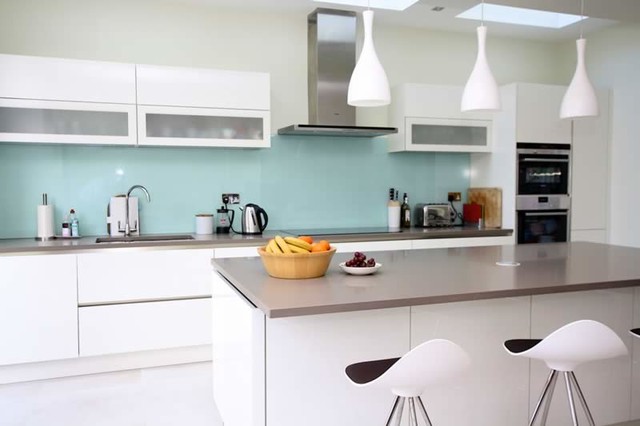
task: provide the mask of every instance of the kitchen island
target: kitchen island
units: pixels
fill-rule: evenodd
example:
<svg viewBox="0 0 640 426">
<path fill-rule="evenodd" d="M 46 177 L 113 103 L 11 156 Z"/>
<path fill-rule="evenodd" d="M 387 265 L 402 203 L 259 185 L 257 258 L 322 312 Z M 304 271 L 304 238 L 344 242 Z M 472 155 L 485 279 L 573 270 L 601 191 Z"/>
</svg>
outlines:
<svg viewBox="0 0 640 426">
<path fill-rule="evenodd" d="M 393 400 L 389 391 L 355 388 L 344 378 L 344 367 L 351 363 L 370 359 L 398 357 L 425 340 L 444 337 L 459 343 L 471 355 L 473 366 L 467 375 L 422 395 L 435 425 L 525 425 L 547 373 L 543 364 L 508 356 L 501 345 L 508 338 L 542 337 L 567 322 L 585 318 L 601 321 L 617 331 L 631 350 L 630 357 L 594 363 L 577 370 L 597 424 L 609 424 L 639 417 L 640 397 L 640 371 L 632 359 L 639 354 L 626 330 L 640 323 L 640 249 L 589 243 L 552 244 L 375 252 L 375 259 L 384 266 L 372 276 L 348 276 L 337 265 L 351 254 L 336 254 L 325 277 L 309 280 L 279 280 L 266 276 L 259 259 L 214 259 L 214 266 L 221 278 L 214 281 L 213 302 L 214 394 L 225 425 L 260 425 L 264 426 L 382 424 Z M 548 420 L 553 425 L 571 424 L 565 405 L 554 403 Z M 520 267 L 497 265 L 519 263 Z"/>
</svg>

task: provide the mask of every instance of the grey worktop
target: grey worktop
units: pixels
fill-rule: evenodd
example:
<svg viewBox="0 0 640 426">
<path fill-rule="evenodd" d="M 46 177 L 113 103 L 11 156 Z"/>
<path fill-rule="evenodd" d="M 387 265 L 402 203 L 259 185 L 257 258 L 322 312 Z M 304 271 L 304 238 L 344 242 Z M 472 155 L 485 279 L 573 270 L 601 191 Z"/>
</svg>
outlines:
<svg viewBox="0 0 640 426">
<path fill-rule="evenodd" d="M 270 230 L 261 235 L 253 236 L 236 234 L 192 235 L 195 239 L 191 240 L 170 241 L 107 243 L 96 243 L 96 236 L 84 237 L 76 239 L 58 239 L 41 242 L 32 238 L 14 239 L 0 239 L 0 255 L 60 253 L 78 251 L 82 252 L 118 248 L 156 248 L 163 249 L 170 248 L 174 249 L 187 248 L 212 248 L 254 246 L 263 245 L 271 238 L 277 234 L 283 235 L 291 235 L 287 230 Z M 503 236 L 508 236 L 512 234 L 512 229 L 482 229 L 461 227 L 428 229 L 422 228 L 413 228 L 396 233 L 389 233 L 377 232 L 334 235 L 329 232 L 318 237 L 326 238 L 333 242 L 383 241 L 414 239 L 486 237 Z"/>
<path fill-rule="evenodd" d="M 584 242 L 564 243 L 374 252 L 368 253 L 383 265 L 374 275 L 362 276 L 347 275 L 338 267 L 339 263 L 351 257 L 351 253 L 335 254 L 325 277 L 303 280 L 289 280 L 272 278 L 267 275 L 259 258 L 213 259 L 213 266 L 245 298 L 271 318 L 408 306 L 597 289 L 636 286 L 640 285 L 640 249 Z M 521 266 L 497 266 L 496 261 L 518 261 Z"/>
</svg>

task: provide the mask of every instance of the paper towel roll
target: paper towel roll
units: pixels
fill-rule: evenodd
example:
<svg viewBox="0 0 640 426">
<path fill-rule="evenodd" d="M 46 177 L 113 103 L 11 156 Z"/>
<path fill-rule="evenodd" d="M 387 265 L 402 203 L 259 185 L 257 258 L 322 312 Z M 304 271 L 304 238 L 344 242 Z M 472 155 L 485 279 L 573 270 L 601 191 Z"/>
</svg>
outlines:
<svg viewBox="0 0 640 426">
<path fill-rule="evenodd" d="M 37 205 L 37 240 L 45 240 L 53 238 L 55 234 L 54 225 L 54 207 L 51 205 Z"/>
</svg>

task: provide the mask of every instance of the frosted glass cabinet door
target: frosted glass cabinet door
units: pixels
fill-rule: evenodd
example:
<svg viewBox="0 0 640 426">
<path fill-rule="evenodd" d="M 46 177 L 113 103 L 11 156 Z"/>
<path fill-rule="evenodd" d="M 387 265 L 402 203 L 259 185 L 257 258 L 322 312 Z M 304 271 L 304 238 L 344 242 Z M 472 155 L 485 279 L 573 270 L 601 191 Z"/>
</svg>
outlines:
<svg viewBox="0 0 640 426">
<path fill-rule="evenodd" d="M 136 145 L 135 105 L 67 102 L 8 99 L 0 99 L 0 142 L 16 142 L 82 144 L 127 145 Z"/>
<path fill-rule="evenodd" d="M 140 106 L 138 110 L 139 130 L 138 141 L 139 145 L 162 146 L 200 147 L 270 148 L 270 112 L 258 110 L 237 110 L 198 108 Z"/>
<path fill-rule="evenodd" d="M 405 145 L 408 151 L 433 151 L 456 152 L 488 152 L 491 148 L 491 120 L 445 119 L 440 119 L 405 117 L 406 135 Z"/>
</svg>

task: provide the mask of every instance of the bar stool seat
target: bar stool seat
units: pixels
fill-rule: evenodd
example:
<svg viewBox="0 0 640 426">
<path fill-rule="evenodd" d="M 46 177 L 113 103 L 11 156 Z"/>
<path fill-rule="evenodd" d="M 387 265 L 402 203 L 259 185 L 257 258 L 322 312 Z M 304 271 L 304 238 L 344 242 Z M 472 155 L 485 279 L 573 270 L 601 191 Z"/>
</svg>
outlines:
<svg viewBox="0 0 640 426">
<path fill-rule="evenodd" d="M 638 337 L 640 338 L 640 328 L 634 328 L 636 329 L 631 329 L 630 332 L 633 336 Z"/>
<path fill-rule="evenodd" d="M 390 425 L 393 419 L 400 424 L 406 399 L 408 399 L 410 424 L 417 424 L 416 404 L 419 409 L 426 424 L 431 426 L 432 424 L 420 396 L 427 387 L 441 383 L 464 371 L 470 365 L 470 359 L 466 352 L 456 344 L 448 340 L 442 339 L 434 339 L 421 344 L 400 358 L 394 358 L 374 360 L 352 364 L 346 367 L 345 374 L 352 384 L 358 387 L 372 387 L 389 389 L 396 397 L 386 424 Z"/>
<path fill-rule="evenodd" d="M 519 339 L 504 341 L 504 348 L 509 354 L 544 361 L 551 370 L 544 388 L 532 415 L 529 425 L 533 425 L 544 403 L 544 408 L 542 414 L 541 425 L 546 424 L 548 412 L 559 371 L 563 373 L 568 396 L 571 413 L 574 425 L 578 425 L 573 396 L 575 390 L 591 426 L 596 426 L 573 371 L 580 364 L 591 361 L 607 359 L 627 355 L 627 348 L 617 334 L 604 324 L 591 320 L 580 320 L 568 324 L 556 330 L 543 339 Z"/>
</svg>

